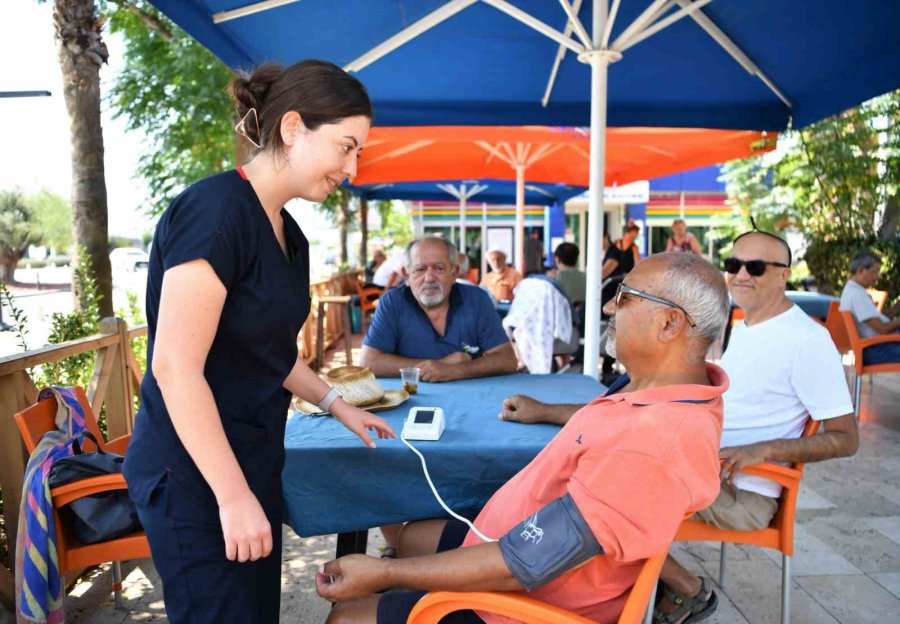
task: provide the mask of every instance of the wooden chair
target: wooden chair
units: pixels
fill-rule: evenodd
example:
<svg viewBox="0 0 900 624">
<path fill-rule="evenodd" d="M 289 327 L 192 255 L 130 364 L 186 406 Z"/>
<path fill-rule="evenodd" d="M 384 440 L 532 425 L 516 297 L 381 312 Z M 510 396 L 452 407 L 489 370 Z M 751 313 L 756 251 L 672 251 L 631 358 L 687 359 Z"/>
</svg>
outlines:
<svg viewBox="0 0 900 624">
<path fill-rule="evenodd" d="M 867 289 L 868 293 L 872 299 L 878 311 L 879 312 L 883 312 L 884 307 L 887 301 L 888 292 L 874 289 Z"/>
<path fill-rule="evenodd" d="M 783 487 L 777 511 L 769 527 L 763 529 L 747 531 L 720 529 L 699 520 L 688 519 L 683 522 L 676 535 L 675 541 L 710 541 L 721 542 L 719 577 L 718 582 L 721 588 L 725 586 L 726 560 L 726 543 L 742 544 L 774 549 L 782 552 L 782 604 L 781 623 L 790 624 L 791 596 L 791 561 L 794 550 L 794 532 L 796 504 L 803 472 L 804 464 L 796 463 L 789 467 L 768 463 L 764 463 L 755 466 L 743 468 L 741 472 L 775 481 Z M 820 422 L 809 418 L 803 432 L 803 437 L 816 435 Z"/>
<path fill-rule="evenodd" d="M 364 287 L 362 282 L 358 280 L 355 283 L 356 291 L 360 301 L 361 325 L 362 333 L 365 333 L 367 320 L 374 312 L 377 307 L 377 302 L 383 291 L 375 287 Z"/>
<path fill-rule="evenodd" d="M 861 406 L 861 384 L 863 375 L 872 375 L 881 373 L 900 372 L 900 363 L 891 363 L 864 365 L 864 349 L 879 344 L 900 343 L 900 335 L 896 334 L 883 335 L 861 338 L 852 313 L 848 311 L 840 312 L 846 333 L 849 339 L 850 347 L 854 354 L 855 361 L 854 366 L 856 375 L 854 385 L 854 408 L 855 414 L 859 419 Z"/>
<path fill-rule="evenodd" d="M 517 593 L 505 592 L 431 592 L 421 599 L 410 614 L 406 624 L 437 624 L 444 616 L 455 611 L 471 609 L 493 613 L 532 624 L 591 624 L 590 620 L 560 608 Z M 663 554 L 646 560 L 618 620 L 618 624 L 641 624 L 656 590 L 658 576 L 667 555 Z"/>
<path fill-rule="evenodd" d="M 128 489 L 121 473 L 88 478 L 54 488 L 51 492 L 57 537 L 57 555 L 61 574 L 107 562 L 113 562 L 113 587 L 117 609 L 122 607 L 121 594 L 122 584 L 121 561 L 150 557 L 150 549 L 145 533 L 141 531 L 119 538 L 99 543 L 84 545 L 78 542 L 67 525 L 62 521 L 59 510 L 73 501 L 93 494 Z M 15 421 L 29 455 L 33 451 L 45 433 L 56 429 L 55 418 L 57 411 L 57 400 L 52 397 L 40 401 L 14 416 Z M 94 434 L 102 449 L 112 453 L 125 454 L 131 434 L 106 442 L 100 432 L 90 404 L 82 388 L 76 387 L 75 392 L 84 411 L 87 430 Z M 83 446 L 86 451 L 94 450 L 94 444 L 86 440 Z"/>
</svg>

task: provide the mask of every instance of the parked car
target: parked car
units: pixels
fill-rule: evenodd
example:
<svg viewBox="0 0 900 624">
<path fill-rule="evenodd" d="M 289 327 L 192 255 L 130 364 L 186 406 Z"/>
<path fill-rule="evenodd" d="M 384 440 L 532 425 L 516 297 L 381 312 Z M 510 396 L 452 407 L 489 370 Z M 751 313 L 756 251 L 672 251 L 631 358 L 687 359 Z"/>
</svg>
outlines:
<svg viewBox="0 0 900 624">
<path fill-rule="evenodd" d="M 113 250 L 110 254 L 110 262 L 113 271 L 135 271 L 138 269 L 146 269 L 149 265 L 149 255 L 143 250 L 136 247 L 121 247 Z"/>
</svg>

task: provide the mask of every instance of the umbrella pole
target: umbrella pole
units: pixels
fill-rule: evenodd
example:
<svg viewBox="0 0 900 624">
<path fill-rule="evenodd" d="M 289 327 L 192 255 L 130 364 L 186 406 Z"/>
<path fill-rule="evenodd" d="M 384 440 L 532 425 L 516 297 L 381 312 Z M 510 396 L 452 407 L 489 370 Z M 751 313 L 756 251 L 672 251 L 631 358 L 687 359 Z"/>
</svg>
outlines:
<svg viewBox="0 0 900 624">
<path fill-rule="evenodd" d="M 608 77 L 608 66 L 621 58 L 621 54 L 612 50 L 589 50 L 578 57 L 581 62 L 589 63 L 591 67 L 591 109 L 590 130 L 591 134 L 590 149 L 590 182 L 588 219 L 586 317 L 584 360 L 584 373 L 595 379 L 599 378 L 598 367 L 600 352 L 601 274 L 603 260 L 602 251 L 603 229 L 603 198 L 605 171 L 606 128 Z M 595 12 L 600 4 L 606 6 L 606 2 L 595 2 Z M 605 13 L 599 27 L 605 26 Z"/>
<path fill-rule="evenodd" d="M 525 273 L 524 240 L 524 215 L 525 193 L 525 172 L 526 166 L 521 164 L 515 165 L 516 173 L 516 210 L 515 233 L 515 265 L 519 267 L 519 271 L 524 277 Z"/>
<path fill-rule="evenodd" d="M 467 252 L 466 247 L 466 223 L 467 199 L 465 185 L 463 185 L 459 200 L 460 208 L 460 236 L 459 251 L 465 254 Z"/>
</svg>

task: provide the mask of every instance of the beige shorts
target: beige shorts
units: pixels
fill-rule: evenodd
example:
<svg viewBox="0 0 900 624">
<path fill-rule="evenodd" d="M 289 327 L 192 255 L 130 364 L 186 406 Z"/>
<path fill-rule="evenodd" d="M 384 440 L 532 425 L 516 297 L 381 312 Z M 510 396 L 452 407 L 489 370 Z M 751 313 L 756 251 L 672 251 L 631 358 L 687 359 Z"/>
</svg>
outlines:
<svg viewBox="0 0 900 624">
<path fill-rule="evenodd" d="M 701 520 L 720 529 L 743 530 L 756 530 L 768 527 L 778 508 L 778 500 L 758 493 L 739 489 L 726 481 L 722 481 L 719 495 L 710 507 L 694 514 L 693 519 Z"/>
</svg>

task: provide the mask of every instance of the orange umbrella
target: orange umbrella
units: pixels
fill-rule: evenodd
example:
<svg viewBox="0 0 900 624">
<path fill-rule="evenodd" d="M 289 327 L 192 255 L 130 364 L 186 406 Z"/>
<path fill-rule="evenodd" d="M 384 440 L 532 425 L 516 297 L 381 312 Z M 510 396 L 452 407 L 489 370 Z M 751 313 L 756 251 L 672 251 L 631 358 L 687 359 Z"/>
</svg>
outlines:
<svg viewBox="0 0 900 624">
<path fill-rule="evenodd" d="M 516 179 L 516 167 L 524 167 L 528 182 L 560 183 L 589 186 L 589 137 L 587 128 L 519 127 L 434 126 L 430 127 L 373 127 L 359 163 L 355 184 L 472 179 Z M 607 132 L 606 185 L 624 184 L 745 157 L 755 153 L 753 146 L 765 137 L 765 133 L 751 131 L 662 128 L 609 128 Z"/>
<path fill-rule="evenodd" d="M 353 182 L 358 185 L 404 182 L 473 179 L 508 179 L 517 181 L 515 257 L 519 263 L 524 262 L 524 181 L 589 186 L 590 134 L 587 128 L 529 126 L 519 127 L 495 126 L 430 126 L 426 127 L 375 127 L 370 133 Z M 754 131 L 666 128 L 608 128 L 606 136 L 606 186 L 648 179 L 749 156 L 766 134 Z M 774 148 L 774 141 L 768 141 L 766 150 Z"/>
</svg>

